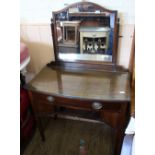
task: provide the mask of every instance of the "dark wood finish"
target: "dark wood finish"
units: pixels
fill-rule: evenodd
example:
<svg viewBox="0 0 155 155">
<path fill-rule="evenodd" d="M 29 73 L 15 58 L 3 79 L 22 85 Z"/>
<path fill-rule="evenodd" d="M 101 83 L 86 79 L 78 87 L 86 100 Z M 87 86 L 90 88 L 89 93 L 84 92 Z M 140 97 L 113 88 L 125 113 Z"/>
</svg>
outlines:
<svg viewBox="0 0 155 155">
<path fill-rule="evenodd" d="M 34 112 L 35 118 L 37 125 L 37 126 L 39 130 L 42 141 L 45 141 L 45 138 L 43 128 L 41 121 L 41 120 L 37 115 L 37 109 L 35 104 L 33 103 L 35 103 L 34 99 L 35 99 L 33 96 L 31 91 L 27 92 L 29 93 L 29 95 L 31 102 L 32 107 Z"/>
<path fill-rule="evenodd" d="M 103 105 L 103 109 L 102 112 L 106 111 L 111 112 L 120 112 L 121 110 L 121 102 L 119 102 L 116 104 L 115 104 L 112 102 L 105 101 L 104 103 L 102 100 L 91 100 L 85 99 L 84 101 L 81 99 L 68 98 L 59 96 L 52 95 L 52 98 L 53 96 L 55 100 L 52 103 L 47 100 L 48 95 L 40 93 L 37 93 L 33 92 L 33 96 L 35 100 L 34 101 L 37 113 L 38 112 L 43 113 L 52 112 L 53 108 L 53 106 L 68 107 L 74 107 L 78 109 L 87 110 L 91 111 L 95 109 L 92 108 L 92 103 L 95 102 L 99 102 Z"/>
<path fill-rule="evenodd" d="M 56 28 L 56 16 L 59 14 L 69 10 L 70 8 L 75 7 L 82 5 L 91 5 L 95 8 L 93 9 L 97 9 L 103 12 L 99 14 L 91 12 L 83 12 L 69 14 L 68 12 L 68 16 L 79 17 L 106 17 L 106 14 L 104 12 L 111 14 L 114 14 L 114 26 L 113 24 L 114 31 L 113 40 L 112 57 L 112 62 L 104 62 L 100 61 L 100 62 L 95 61 L 77 60 L 76 61 L 76 64 L 80 64 L 87 63 L 89 65 L 93 64 L 91 63 L 103 65 L 110 67 L 114 66 L 113 67 L 113 68 L 116 67 L 117 57 L 118 38 L 118 34 L 119 20 L 117 18 L 117 12 L 118 11 L 114 10 L 107 9 L 97 4 L 90 2 L 79 2 L 68 6 L 65 8 L 61 10 L 53 12 L 52 14 L 53 16 L 51 20 L 51 27 L 53 40 L 53 44 L 55 56 L 55 61 L 56 61 L 60 64 L 64 64 L 70 62 L 75 62 L 75 61 L 72 61 L 60 60 L 58 56 L 59 53 L 58 48 L 58 39 L 57 41 L 58 36 Z M 94 20 L 95 22 L 95 19 Z"/>
<path fill-rule="evenodd" d="M 130 79 L 131 87 L 131 109 L 130 110 L 131 116 L 135 117 L 135 33 L 134 31 L 133 37 L 131 50 L 130 59 L 129 67 L 129 71 L 131 75 L 131 81 Z"/>
<path fill-rule="evenodd" d="M 115 64 L 101 63 L 103 64 L 99 63 L 95 62 L 96 63 L 90 62 L 69 62 L 57 61 L 53 61 L 48 64 L 46 65 L 52 68 L 59 68 L 60 71 L 60 69 L 65 70 L 69 70 L 71 71 L 72 69 L 73 73 L 75 71 L 87 70 L 96 71 L 104 71 L 119 72 L 128 72 L 128 69 L 123 68 L 122 66 L 114 65 Z"/>
<path fill-rule="evenodd" d="M 119 155 L 121 148 L 124 135 L 125 128 L 127 124 L 129 116 L 130 91 L 129 76 L 128 72 L 122 71 L 124 72 L 119 71 L 111 72 L 105 71 L 79 70 L 81 69 L 68 71 L 69 69 L 66 70 L 58 67 L 53 66 L 47 67 L 46 65 L 42 70 L 29 84 L 25 86 L 29 91 L 31 98 L 32 102 L 32 106 L 34 110 L 35 114 L 42 140 L 45 140 L 43 129 L 41 122 L 41 118 L 50 116 L 51 114 L 57 116 L 56 114 L 59 112 L 59 107 L 62 107 L 75 110 L 82 110 L 92 112 L 97 112 L 102 120 L 111 126 L 114 130 L 114 155 Z M 101 104 L 103 108 L 96 110 L 92 106 L 95 101 Z M 49 97 L 52 97 L 52 99 L 48 100 Z M 120 91 L 125 93 L 120 94 Z"/>
<path fill-rule="evenodd" d="M 54 40 L 55 37 L 55 33 L 52 32 L 55 32 L 55 28 L 53 23 L 53 19 L 51 19 L 51 30 L 52 34 L 53 46 L 54 53 L 55 53 L 56 50 L 57 52 L 56 45 L 56 44 Z M 53 55 L 55 56 L 55 60 L 58 60 L 58 57 L 57 56 L 59 55 L 55 54 Z"/>
<path fill-rule="evenodd" d="M 51 93 L 58 95 L 66 96 L 70 98 L 74 98 L 73 97 L 85 99 L 111 101 L 111 100 L 116 101 L 130 101 L 130 95 L 129 78 L 129 74 L 126 72 L 114 72 L 100 71 L 78 70 L 72 71 L 60 69 L 53 69 L 48 67 L 44 67 L 40 73 L 27 85 L 28 89 L 46 94 Z"/>
<path fill-rule="evenodd" d="M 128 122 L 129 117 L 130 99 L 130 90 L 129 73 L 124 69 L 120 66 L 116 65 L 118 38 L 118 32 L 117 11 L 113 10 L 109 10 L 96 4 L 89 2 L 79 2 L 81 3 L 76 3 L 56 12 L 53 12 L 53 18 L 51 21 L 51 26 L 53 41 L 53 45 L 55 56 L 55 62 L 51 62 L 41 70 L 41 72 L 29 83 L 24 87 L 29 90 L 29 94 L 31 98 L 32 104 L 35 114 L 42 140 L 46 140 L 45 139 L 43 128 L 41 121 L 41 118 L 46 117 L 53 115 L 57 118 L 57 115 L 61 108 L 70 109 L 74 111 L 79 111 L 81 110 L 87 113 L 96 113 L 100 116 L 100 120 L 105 122 L 113 129 L 114 133 L 114 155 L 120 155 L 121 148 L 124 136 L 124 132 Z M 93 8 L 98 9 L 104 12 L 113 13 L 114 17 L 114 22 L 113 26 L 114 30 L 113 45 L 112 58 L 112 62 L 83 61 L 74 61 L 70 62 L 59 60 L 58 55 L 57 37 L 56 24 L 56 19 L 58 14 L 63 12 L 74 6 L 79 6 L 83 4 L 87 6 L 89 4 L 93 5 Z M 99 14 L 95 14 L 94 12 L 82 12 L 74 14 L 70 16 L 79 17 L 106 17 L 107 15 L 103 13 Z M 98 108 L 94 108 L 97 103 Z M 87 24 L 84 21 L 83 24 Z M 93 24 L 96 25 L 95 21 Z"/>
<path fill-rule="evenodd" d="M 131 50 L 130 55 L 129 69 L 130 74 L 131 72 L 131 77 L 133 72 L 134 72 L 135 58 L 135 31 L 133 35 Z"/>
</svg>

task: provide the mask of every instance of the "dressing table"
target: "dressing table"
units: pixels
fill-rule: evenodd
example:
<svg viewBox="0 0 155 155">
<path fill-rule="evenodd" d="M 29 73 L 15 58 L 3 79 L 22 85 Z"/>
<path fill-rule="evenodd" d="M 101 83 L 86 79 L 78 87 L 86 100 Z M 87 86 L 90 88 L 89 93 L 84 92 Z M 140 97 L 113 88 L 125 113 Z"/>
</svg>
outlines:
<svg viewBox="0 0 155 155">
<path fill-rule="evenodd" d="M 42 140 L 45 140 L 43 128 L 41 121 L 41 117 L 49 117 L 52 113 L 56 117 L 59 112 L 61 112 L 60 108 L 70 109 L 74 112 L 79 110 L 88 112 L 89 113 L 97 113 L 100 120 L 106 123 L 113 128 L 114 136 L 114 155 L 120 155 L 120 152 L 124 136 L 124 132 L 129 119 L 130 93 L 129 75 L 128 71 L 124 69 L 120 66 L 116 65 L 117 55 L 118 26 L 117 17 L 117 11 L 106 9 L 94 3 L 88 2 L 81 2 L 70 5 L 59 11 L 53 13 L 53 17 L 51 21 L 51 28 L 53 40 L 53 45 L 55 56 L 55 61 L 51 62 L 40 71 L 32 81 L 25 85 L 25 88 L 28 89 L 40 133 Z M 97 36 L 93 35 L 86 35 L 86 37 L 82 37 L 82 41 L 80 41 L 80 28 L 87 30 L 88 29 L 93 28 L 93 33 L 100 28 L 103 29 L 108 29 L 108 33 L 97 31 Z M 75 21 L 79 23 L 78 27 L 74 28 L 69 22 L 73 23 Z M 65 21 L 66 21 L 68 27 L 63 26 Z M 89 46 L 89 52 L 84 52 Z M 78 37 L 74 37 L 75 33 Z M 66 36 L 69 38 L 64 40 Z M 75 47 L 72 43 L 76 43 Z"/>
</svg>

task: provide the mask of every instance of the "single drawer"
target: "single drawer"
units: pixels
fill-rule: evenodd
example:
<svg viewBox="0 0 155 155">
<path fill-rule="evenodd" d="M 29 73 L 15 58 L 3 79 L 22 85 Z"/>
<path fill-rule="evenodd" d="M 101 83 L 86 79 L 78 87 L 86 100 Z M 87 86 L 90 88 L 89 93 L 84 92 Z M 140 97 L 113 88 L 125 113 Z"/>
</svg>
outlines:
<svg viewBox="0 0 155 155">
<path fill-rule="evenodd" d="M 47 112 L 52 110 L 54 106 L 65 107 L 67 107 L 75 109 L 94 110 L 92 111 L 98 110 L 113 111 L 117 112 L 120 111 L 121 107 L 121 103 L 117 103 L 102 101 L 94 100 L 80 99 L 76 98 L 78 99 L 67 97 L 62 97 L 50 95 L 38 93 L 33 93 L 33 98 L 35 107 L 40 113 L 40 111 Z"/>
<path fill-rule="evenodd" d="M 119 103 L 107 102 L 94 100 L 78 99 L 63 97 L 55 97 L 55 104 L 58 106 L 70 107 L 89 110 L 101 110 L 112 111 L 116 111 L 116 112 L 120 111 L 121 107 L 121 104 Z"/>
</svg>

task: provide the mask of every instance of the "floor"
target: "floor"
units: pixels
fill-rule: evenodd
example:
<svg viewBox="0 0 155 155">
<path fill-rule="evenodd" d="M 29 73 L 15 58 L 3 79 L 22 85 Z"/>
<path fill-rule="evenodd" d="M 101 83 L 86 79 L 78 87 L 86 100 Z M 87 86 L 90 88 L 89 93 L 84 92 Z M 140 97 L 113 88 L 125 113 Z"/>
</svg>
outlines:
<svg viewBox="0 0 155 155">
<path fill-rule="evenodd" d="M 37 129 L 31 141 L 27 147 L 26 148 L 22 155 L 79 155 L 79 151 L 80 141 L 81 139 L 85 141 L 85 146 L 87 149 L 89 155 L 112 155 L 113 153 L 113 136 L 112 129 L 108 126 L 106 124 L 95 122 L 94 123 L 90 122 L 75 120 L 58 118 L 57 120 L 51 119 L 50 120 L 47 125 L 45 131 L 46 141 L 44 142 L 41 141 L 40 136 L 38 131 Z"/>
</svg>

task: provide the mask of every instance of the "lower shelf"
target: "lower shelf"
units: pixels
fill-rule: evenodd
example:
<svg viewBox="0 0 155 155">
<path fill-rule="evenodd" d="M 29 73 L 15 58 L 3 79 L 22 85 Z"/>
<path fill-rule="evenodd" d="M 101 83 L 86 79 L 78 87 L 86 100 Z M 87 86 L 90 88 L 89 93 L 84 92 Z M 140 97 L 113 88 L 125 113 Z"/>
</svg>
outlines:
<svg viewBox="0 0 155 155">
<path fill-rule="evenodd" d="M 99 112 L 95 111 L 80 110 L 76 109 L 77 110 L 61 107 L 57 109 L 58 114 L 67 115 L 75 117 L 78 117 L 88 119 L 96 120 L 101 121 L 101 117 Z"/>
</svg>

